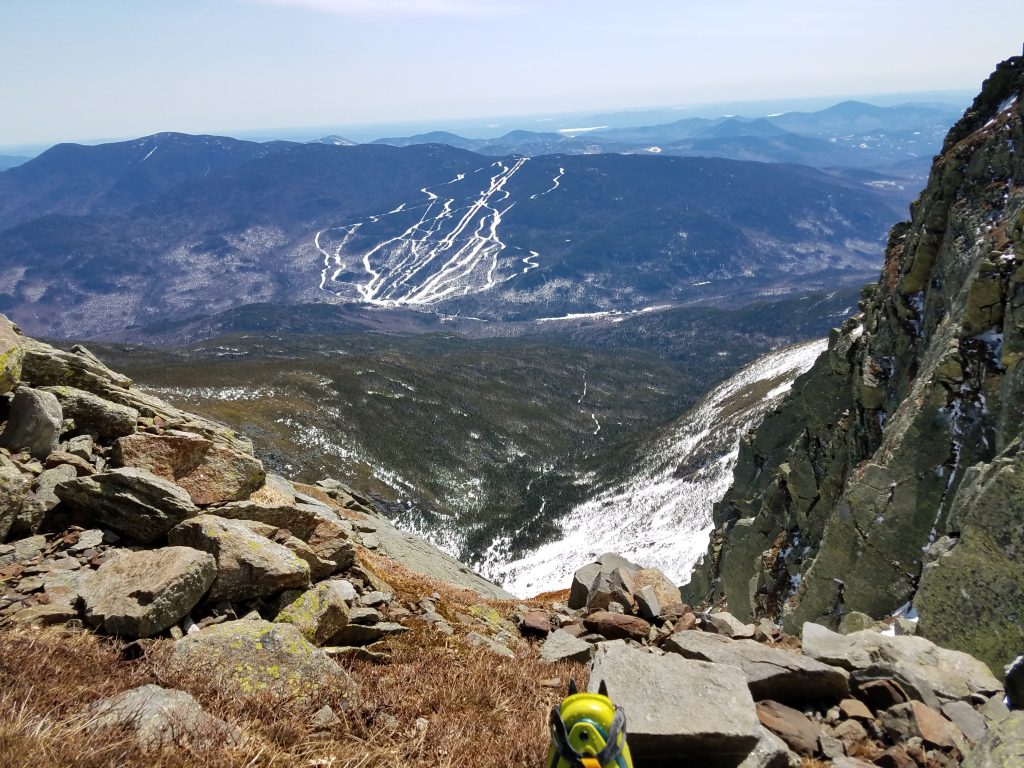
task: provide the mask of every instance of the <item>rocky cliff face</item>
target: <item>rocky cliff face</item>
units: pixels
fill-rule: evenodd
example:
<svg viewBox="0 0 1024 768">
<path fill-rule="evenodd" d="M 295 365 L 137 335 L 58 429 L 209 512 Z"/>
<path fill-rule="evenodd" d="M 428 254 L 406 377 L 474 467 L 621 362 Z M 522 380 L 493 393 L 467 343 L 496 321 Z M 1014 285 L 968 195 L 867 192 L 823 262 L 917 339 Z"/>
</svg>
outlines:
<svg viewBox="0 0 1024 768">
<path fill-rule="evenodd" d="M 780 618 L 792 630 L 808 620 L 835 625 L 844 614 L 857 610 L 879 618 L 910 602 L 920 617 L 919 632 L 940 643 L 977 654 L 995 668 L 1013 658 L 1024 645 L 1024 513 L 1020 504 L 1024 487 L 1024 211 L 1024 57 L 1000 63 L 973 104 L 949 134 L 909 222 L 892 228 L 880 281 L 863 289 L 859 313 L 833 332 L 828 349 L 794 387 L 792 397 L 743 442 L 733 484 L 715 513 L 716 532 L 688 590 L 692 599 L 726 604 L 739 616 L 767 615 Z"/>
</svg>

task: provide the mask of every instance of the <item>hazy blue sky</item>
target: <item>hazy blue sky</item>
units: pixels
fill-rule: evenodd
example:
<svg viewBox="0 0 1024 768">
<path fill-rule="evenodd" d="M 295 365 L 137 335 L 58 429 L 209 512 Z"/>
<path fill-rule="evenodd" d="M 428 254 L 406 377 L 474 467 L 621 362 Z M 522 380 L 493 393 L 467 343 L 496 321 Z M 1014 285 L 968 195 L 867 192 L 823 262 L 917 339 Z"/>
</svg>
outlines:
<svg viewBox="0 0 1024 768">
<path fill-rule="evenodd" d="M 159 131 L 220 132 L 281 127 L 581 111 L 752 99 L 976 88 L 998 60 L 1020 53 L 1024 29 L 1024 3 L 1020 0 L 857 0 L 853 2 L 765 0 L 309 0 L 0 0 L 0 145 L 142 135 Z"/>
</svg>

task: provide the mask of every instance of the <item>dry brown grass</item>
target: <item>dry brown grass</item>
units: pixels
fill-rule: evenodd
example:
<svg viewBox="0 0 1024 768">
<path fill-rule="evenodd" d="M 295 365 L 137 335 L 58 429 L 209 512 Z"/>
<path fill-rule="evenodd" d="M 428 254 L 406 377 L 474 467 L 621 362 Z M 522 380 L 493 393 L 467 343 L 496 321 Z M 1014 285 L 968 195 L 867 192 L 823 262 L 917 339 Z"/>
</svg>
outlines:
<svg viewBox="0 0 1024 768">
<path fill-rule="evenodd" d="M 509 661 L 422 627 L 415 627 L 401 638 L 389 641 L 393 660 L 384 666 L 355 662 L 346 665 L 355 685 L 355 694 L 328 689 L 306 702 L 237 699 L 191 672 L 173 669 L 168 663 L 170 641 L 155 641 L 141 660 L 122 661 L 119 641 L 58 629 L 0 628 L 0 766 L 157 766 L 326 766 L 346 768 L 361 766 L 540 765 L 547 749 L 546 712 L 562 697 L 569 677 L 586 684 L 586 668 L 579 664 L 545 665 L 532 653 Z M 141 753 L 124 734 L 96 734 L 86 731 L 83 711 L 92 701 L 152 682 L 189 691 L 212 713 L 241 728 L 250 738 L 242 747 L 180 748 L 155 755 Z M 317 733 L 309 726 L 313 714 L 327 702 L 343 720 L 332 731 Z M 558 689 L 541 686 L 542 679 L 560 678 Z"/>
</svg>

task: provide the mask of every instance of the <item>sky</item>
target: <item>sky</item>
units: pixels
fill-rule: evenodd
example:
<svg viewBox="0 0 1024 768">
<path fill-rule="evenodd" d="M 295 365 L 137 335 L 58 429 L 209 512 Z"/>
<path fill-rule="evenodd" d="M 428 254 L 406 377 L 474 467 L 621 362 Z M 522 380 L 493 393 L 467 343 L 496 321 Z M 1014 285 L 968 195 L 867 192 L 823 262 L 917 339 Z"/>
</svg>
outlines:
<svg viewBox="0 0 1024 768">
<path fill-rule="evenodd" d="M 336 126 L 598 111 L 739 101 L 953 90 L 975 91 L 1000 59 L 1021 54 L 1024 4 L 1017 0 L 858 0 L 849 4 L 823 0 L 700 0 L 130 0 L 0 0 L 0 146 L 133 137 L 163 131 L 231 134 L 305 126 Z"/>
</svg>

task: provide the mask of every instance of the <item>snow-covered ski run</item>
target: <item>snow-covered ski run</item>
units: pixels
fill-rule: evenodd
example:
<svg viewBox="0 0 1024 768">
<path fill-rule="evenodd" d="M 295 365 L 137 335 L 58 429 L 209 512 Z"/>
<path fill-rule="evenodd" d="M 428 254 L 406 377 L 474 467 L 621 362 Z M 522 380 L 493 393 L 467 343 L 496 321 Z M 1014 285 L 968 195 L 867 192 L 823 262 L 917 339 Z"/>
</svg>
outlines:
<svg viewBox="0 0 1024 768">
<path fill-rule="evenodd" d="M 490 290 L 497 285 L 541 267 L 540 252 L 510 245 L 500 235 L 503 221 L 515 206 L 559 190 L 566 169 L 561 168 L 543 191 L 524 196 L 520 182 L 514 195 L 508 186 L 529 160 L 525 157 L 497 161 L 472 173 L 460 173 L 445 183 L 420 188 L 423 199 L 398 205 L 390 210 L 316 232 L 313 241 L 322 264 L 319 288 L 344 298 L 380 306 L 431 305 L 449 298 Z M 478 191 L 466 193 L 467 187 Z"/>
</svg>

